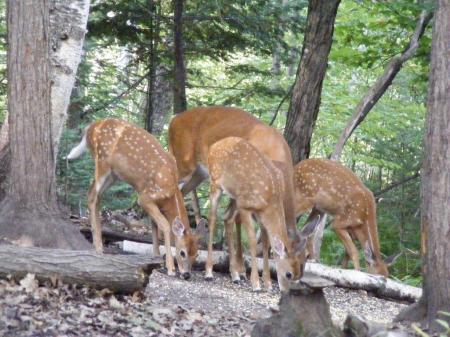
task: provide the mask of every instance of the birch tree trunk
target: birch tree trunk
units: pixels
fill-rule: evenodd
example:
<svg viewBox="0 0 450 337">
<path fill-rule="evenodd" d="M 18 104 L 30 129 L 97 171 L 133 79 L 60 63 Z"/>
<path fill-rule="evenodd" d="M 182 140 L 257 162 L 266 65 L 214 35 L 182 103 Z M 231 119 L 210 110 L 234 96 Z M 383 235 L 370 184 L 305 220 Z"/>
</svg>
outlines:
<svg viewBox="0 0 450 337">
<path fill-rule="evenodd" d="M 90 0 L 54 0 L 51 2 L 50 15 L 51 49 L 51 115 L 53 147 L 53 151 L 56 158 L 59 148 L 59 142 L 67 117 L 67 111 L 70 100 L 71 92 L 75 82 L 76 72 L 82 56 L 82 52 L 88 17 Z"/>
</svg>

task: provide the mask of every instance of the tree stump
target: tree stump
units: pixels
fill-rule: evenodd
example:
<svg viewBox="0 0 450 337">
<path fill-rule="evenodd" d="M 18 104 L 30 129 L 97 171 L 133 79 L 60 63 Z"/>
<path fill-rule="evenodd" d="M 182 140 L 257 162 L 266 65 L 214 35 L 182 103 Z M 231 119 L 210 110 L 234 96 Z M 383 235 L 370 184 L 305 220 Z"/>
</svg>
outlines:
<svg viewBox="0 0 450 337">
<path fill-rule="evenodd" d="M 257 322 L 251 334 L 252 337 L 282 337 L 313 336 L 332 337 L 341 336 L 339 330 L 333 326 L 329 306 L 324 296 L 323 289 L 325 287 L 335 285 L 331 282 L 318 277 L 308 277 L 302 279 L 301 283 L 297 285 L 292 285 L 289 292 L 282 294 L 279 306 L 281 310 L 269 318 Z"/>
</svg>

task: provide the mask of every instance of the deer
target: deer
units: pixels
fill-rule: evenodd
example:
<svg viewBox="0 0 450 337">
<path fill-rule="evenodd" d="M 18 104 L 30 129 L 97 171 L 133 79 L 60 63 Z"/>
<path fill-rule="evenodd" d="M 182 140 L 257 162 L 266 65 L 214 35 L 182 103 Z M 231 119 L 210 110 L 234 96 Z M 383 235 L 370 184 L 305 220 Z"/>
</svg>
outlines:
<svg viewBox="0 0 450 337">
<path fill-rule="evenodd" d="M 360 267 L 358 251 L 353 240 L 358 239 L 364 251 L 366 265 L 369 273 L 382 275 L 388 277 L 388 267 L 393 264 L 400 254 L 392 255 L 383 261 L 381 257 L 376 218 L 376 207 L 373 194 L 351 170 L 338 162 L 326 159 L 306 159 L 297 164 L 294 168 L 295 210 L 297 217 L 314 207 L 333 217 L 332 227 L 344 245 L 346 254 L 342 262 L 344 268 L 348 267 L 349 257 L 353 262 L 354 268 L 359 271 Z"/>
<path fill-rule="evenodd" d="M 291 282 L 298 282 L 302 276 L 307 255 L 306 248 L 307 238 L 312 235 L 320 219 L 315 219 L 303 227 L 302 231 L 297 233 L 295 238 L 289 237 L 286 225 L 283 203 L 284 193 L 284 181 L 282 172 L 265 155 L 261 154 L 255 146 L 240 137 L 228 137 L 218 141 L 211 146 L 208 154 L 207 165 L 210 177 L 210 214 L 208 252 L 206 264 L 206 279 L 212 279 L 212 247 L 214 231 L 217 218 L 217 210 L 221 196 L 224 192 L 235 201 L 235 207 L 227 213 L 225 223 L 225 230 L 230 256 L 230 272 L 233 280 L 239 279 L 239 268 L 237 264 L 232 235 L 234 217 L 239 213 L 242 222 L 248 234 L 252 261 L 250 282 L 254 291 L 261 290 L 259 279 L 256 255 L 256 237 L 252 221 L 252 214 L 257 218 L 262 227 L 263 259 L 263 279 L 265 288 L 272 290 L 268 260 L 269 242 L 275 255 L 277 276 L 279 285 L 281 291 L 287 291 Z"/>
<path fill-rule="evenodd" d="M 95 170 L 94 177 L 88 192 L 88 198 L 89 220 L 91 224 L 94 248 L 99 253 L 103 252 L 101 225 L 99 218 L 100 197 L 115 181 L 122 180 L 131 185 L 138 193 L 138 203 L 152 219 L 152 232 L 154 256 L 160 256 L 158 240 L 159 230 L 163 233 L 165 248 L 167 274 L 171 276 L 175 275 L 174 259 L 171 250 L 171 241 L 175 242 L 177 263 L 181 276 L 186 280 L 190 278 L 191 268 L 197 256 L 197 237 L 190 227 L 182 196 L 178 186 L 178 175 L 175 160 L 172 155 L 166 152 L 155 138 L 145 130 L 122 120 L 116 119 L 105 119 L 94 122 L 87 127 L 80 143 L 69 152 L 67 160 L 76 159 L 89 149 L 95 164 Z"/>
<path fill-rule="evenodd" d="M 182 186 L 181 190 L 184 195 L 192 191 L 203 181 L 208 177 L 207 157 L 210 147 L 216 142 L 224 138 L 232 136 L 239 137 L 246 140 L 254 146 L 263 154 L 273 161 L 282 172 L 284 184 L 283 206 L 286 223 L 289 232 L 295 237 L 296 231 L 296 220 L 294 206 L 293 171 L 292 157 L 289 147 L 281 133 L 277 130 L 265 124 L 258 119 L 242 109 L 230 107 L 213 106 L 211 107 L 199 107 L 187 110 L 177 115 L 171 120 L 169 128 L 169 150 L 176 159 L 180 182 Z M 242 247 L 237 239 L 237 254 L 242 277 L 245 277 L 245 270 L 242 255 Z M 237 233 L 240 233 L 240 216 L 231 219 L 236 221 Z"/>
</svg>

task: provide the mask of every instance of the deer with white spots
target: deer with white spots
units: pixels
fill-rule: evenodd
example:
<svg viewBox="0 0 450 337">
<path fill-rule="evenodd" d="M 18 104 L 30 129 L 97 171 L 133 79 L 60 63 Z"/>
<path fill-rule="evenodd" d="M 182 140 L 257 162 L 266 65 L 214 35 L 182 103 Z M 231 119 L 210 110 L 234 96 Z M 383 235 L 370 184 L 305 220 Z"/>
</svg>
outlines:
<svg viewBox="0 0 450 337">
<path fill-rule="evenodd" d="M 139 204 L 154 221 L 152 233 L 154 254 L 159 256 L 158 229 L 163 232 L 166 255 L 166 266 L 169 275 L 175 275 L 175 268 L 170 246 L 172 238 L 175 244 L 177 264 L 182 277 L 186 279 L 190 277 L 191 267 L 197 255 L 197 238 L 190 228 L 182 196 L 178 188 L 178 175 L 175 161 L 172 155 L 166 152 L 152 135 L 143 129 L 121 120 L 113 119 L 107 119 L 94 122 L 88 126 L 79 145 L 72 149 L 67 158 L 69 160 L 77 158 L 89 149 L 95 163 L 95 171 L 94 178 L 88 193 L 88 200 L 89 218 L 92 228 L 94 248 L 99 252 L 103 251 L 101 228 L 98 215 L 101 194 L 117 180 L 122 180 L 128 183 L 137 191 Z"/>
<path fill-rule="evenodd" d="M 228 194 L 235 202 L 236 207 L 229 211 L 225 221 L 227 242 L 230 252 L 230 270 L 233 280 L 239 279 L 239 266 L 237 265 L 232 233 L 233 219 L 239 213 L 242 222 L 248 233 L 250 249 L 252 259 L 251 282 L 253 290 L 260 290 L 258 270 L 256 260 L 256 238 L 252 221 L 252 213 L 262 226 L 263 256 L 264 260 L 263 271 L 263 280 L 266 288 L 271 290 L 271 284 L 268 257 L 269 241 L 276 258 L 276 268 L 280 290 L 287 291 L 290 282 L 298 282 L 302 276 L 307 256 L 306 247 L 307 237 L 312 235 L 319 221 L 320 216 L 304 226 L 301 232 L 293 238 L 288 236 L 283 205 L 284 185 L 282 172 L 266 157 L 262 154 L 251 144 L 242 138 L 234 137 L 227 137 L 213 144 L 210 148 L 207 161 L 211 181 L 210 186 L 210 200 L 211 204 L 210 215 L 208 253 L 206 265 L 206 278 L 212 278 L 212 247 L 213 235 L 216 222 L 218 204 L 222 193 Z"/>
<path fill-rule="evenodd" d="M 366 263 L 368 267 L 368 272 L 388 276 L 388 266 L 394 263 L 399 254 L 388 257 L 384 262 L 381 257 L 376 218 L 376 210 L 375 201 L 372 193 L 352 171 L 343 165 L 335 161 L 324 159 L 305 159 L 294 167 L 294 181 L 296 214 L 300 215 L 314 207 L 334 217 L 331 225 L 343 243 L 346 251 L 346 255 L 343 261 L 343 267 L 347 268 L 350 257 L 353 262 L 354 268 L 360 270 L 358 251 L 353 241 L 357 238 L 364 250 Z"/>
</svg>

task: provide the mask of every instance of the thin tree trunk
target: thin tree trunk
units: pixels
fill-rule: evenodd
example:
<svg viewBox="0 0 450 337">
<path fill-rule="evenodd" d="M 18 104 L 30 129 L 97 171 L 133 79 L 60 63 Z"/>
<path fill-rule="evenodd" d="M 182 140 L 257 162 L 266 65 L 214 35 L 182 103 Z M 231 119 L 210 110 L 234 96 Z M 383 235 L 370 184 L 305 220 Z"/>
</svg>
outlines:
<svg viewBox="0 0 450 337">
<path fill-rule="evenodd" d="M 8 113 L 9 112 L 7 112 L 3 123 L 0 128 L 0 152 L 2 151 L 4 147 L 8 144 L 9 138 L 9 125 L 8 118 L 9 120 Z"/>
<path fill-rule="evenodd" d="M 56 195 L 54 138 L 52 130 L 51 84 L 55 77 L 50 74 L 49 28 L 50 24 L 49 16 L 50 10 L 48 0 L 44 0 L 37 2 L 8 0 L 8 92 L 9 132 L 11 156 L 10 187 L 7 195 L 0 205 L 0 236 L 4 240 L 21 244 L 44 246 L 79 248 L 88 248 L 88 244 L 76 228 L 63 220 L 57 204 Z"/>
<path fill-rule="evenodd" d="M 303 44 L 301 60 L 297 72 L 296 80 L 290 105 L 287 116 L 286 126 L 284 134 L 291 149 L 293 158 L 294 164 L 309 157 L 311 139 L 320 104 L 320 99 L 323 81 L 326 72 L 328 56 L 331 48 L 335 19 L 340 0 L 310 0 L 308 8 L 307 25 Z"/>
<path fill-rule="evenodd" d="M 184 58 L 182 28 L 183 18 L 182 20 L 183 10 L 183 4 L 184 0 L 174 0 L 174 58 L 175 62 L 174 67 L 174 113 L 176 114 L 183 111 L 187 109 L 187 104 L 185 88 L 186 88 L 186 72 Z"/>
<path fill-rule="evenodd" d="M 76 73 L 82 56 L 82 51 L 89 11 L 90 0 L 60 0 L 56 1 L 52 0 L 51 3 L 50 22 L 51 44 L 51 99 L 51 118 L 52 128 L 53 150 L 56 158 L 59 150 L 59 142 L 67 117 L 67 111 L 70 100 L 71 92 L 75 82 Z"/>
<path fill-rule="evenodd" d="M 158 24 L 158 22 L 154 23 L 154 17 L 156 17 L 156 6 L 153 0 L 149 0 L 150 14 L 150 33 L 149 64 L 149 71 L 147 79 L 147 94 L 146 98 L 145 119 L 145 128 L 148 132 L 152 133 L 153 129 L 154 119 L 154 104 L 155 94 L 154 96 L 155 88 L 156 74 L 157 54 Z"/>
<path fill-rule="evenodd" d="M 393 58 L 386 67 L 384 72 L 364 96 L 361 100 L 340 137 L 330 158 L 334 160 L 339 160 L 344 146 L 348 139 L 356 128 L 363 120 L 386 91 L 406 61 L 413 57 L 419 46 L 419 41 L 423 34 L 428 23 L 432 19 L 432 14 L 424 9 L 420 15 L 415 31 L 408 46 L 401 55 Z"/>
<path fill-rule="evenodd" d="M 450 0 L 437 0 L 438 5 L 433 30 L 428 101 L 428 113 L 427 117 L 423 167 L 421 172 L 422 184 L 422 203 L 421 216 L 423 271 L 423 296 L 417 305 L 404 311 L 398 316 L 396 320 L 424 320 L 437 330 L 442 329 L 435 321 L 436 317 L 450 323 L 450 317 L 438 314 L 438 311 L 450 312 L 450 261 L 449 257 L 450 247 L 450 148 L 449 140 L 450 130 L 450 99 L 449 95 L 450 85 Z"/>
</svg>

